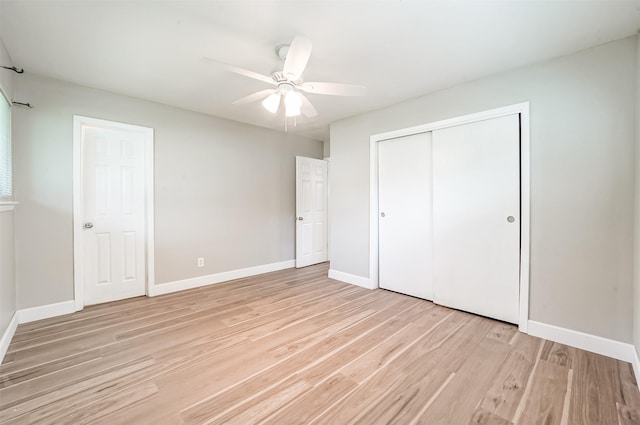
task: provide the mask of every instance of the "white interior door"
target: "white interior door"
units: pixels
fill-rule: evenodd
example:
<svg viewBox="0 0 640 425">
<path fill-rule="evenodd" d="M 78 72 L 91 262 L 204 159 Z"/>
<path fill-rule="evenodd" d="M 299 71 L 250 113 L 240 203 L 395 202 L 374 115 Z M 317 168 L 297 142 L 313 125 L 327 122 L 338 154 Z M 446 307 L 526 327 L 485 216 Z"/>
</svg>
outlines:
<svg viewBox="0 0 640 425">
<path fill-rule="evenodd" d="M 81 141 L 82 163 L 82 203 L 84 220 L 82 234 L 84 251 L 83 255 L 84 304 L 88 305 L 144 295 L 146 279 L 145 254 L 145 153 L 144 138 L 142 134 L 114 127 L 86 126 L 82 127 Z"/>
<path fill-rule="evenodd" d="M 328 239 L 327 235 L 328 229 L 327 222 L 328 216 L 327 205 L 328 161 L 296 156 L 296 266 L 297 268 L 328 261 Z"/>
<path fill-rule="evenodd" d="M 519 301 L 520 208 L 519 143 L 519 115 L 516 114 L 433 131 L 433 219 L 434 241 L 434 302 L 444 305 L 513 323 L 518 323 Z"/>
<path fill-rule="evenodd" d="M 379 210 L 379 287 L 430 300 L 433 299 L 432 270 L 432 204 L 431 181 L 432 176 L 431 163 L 431 133 L 423 133 L 378 142 Z"/>
</svg>

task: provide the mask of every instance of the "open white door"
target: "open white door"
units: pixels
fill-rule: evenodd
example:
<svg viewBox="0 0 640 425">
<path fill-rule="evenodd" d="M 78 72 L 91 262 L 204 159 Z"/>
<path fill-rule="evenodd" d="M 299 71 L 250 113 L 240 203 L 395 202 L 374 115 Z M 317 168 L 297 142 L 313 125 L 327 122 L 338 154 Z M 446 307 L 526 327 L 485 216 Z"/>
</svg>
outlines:
<svg viewBox="0 0 640 425">
<path fill-rule="evenodd" d="M 146 270 L 147 214 L 146 180 L 150 161 L 147 145 L 152 134 L 150 129 L 97 120 L 85 119 L 91 122 L 76 122 L 79 139 L 80 176 L 79 190 L 74 217 L 74 226 L 79 246 L 75 249 L 76 273 L 76 289 L 77 305 L 88 305 L 145 295 L 147 276 Z"/>
<path fill-rule="evenodd" d="M 432 234 L 431 163 L 431 133 L 428 132 L 378 142 L 379 210 L 379 287 L 429 300 L 433 300 L 432 269 Z"/>
<path fill-rule="evenodd" d="M 297 156 L 296 161 L 296 266 L 297 268 L 328 261 L 327 224 L 328 215 L 327 206 L 327 189 L 328 165 L 327 161 Z"/>
<path fill-rule="evenodd" d="M 520 207 L 520 155 L 519 115 L 515 114 L 433 131 L 433 220 L 434 242 L 434 301 L 440 304 L 513 323 L 519 322 Z"/>
</svg>

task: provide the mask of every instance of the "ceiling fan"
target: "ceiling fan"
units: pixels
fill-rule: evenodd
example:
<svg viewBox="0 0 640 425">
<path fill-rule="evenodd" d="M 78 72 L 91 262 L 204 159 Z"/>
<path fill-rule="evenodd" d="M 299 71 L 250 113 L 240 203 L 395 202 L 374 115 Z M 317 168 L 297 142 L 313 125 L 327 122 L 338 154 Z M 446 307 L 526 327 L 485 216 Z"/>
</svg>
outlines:
<svg viewBox="0 0 640 425">
<path fill-rule="evenodd" d="M 264 82 L 276 87 L 259 91 L 234 101 L 233 105 L 243 105 L 262 100 L 262 106 L 270 112 L 275 114 L 284 102 L 285 117 L 295 117 L 302 114 L 309 118 L 317 115 L 316 109 L 303 93 L 344 96 L 363 96 L 367 93 L 365 86 L 324 82 L 304 82 L 302 76 L 310 56 L 312 48 L 312 43 L 308 38 L 296 35 L 290 45 L 284 44 L 276 47 L 276 53 L 284 62 L 282 70 L 274 72 L 269 76 L 234 66 L 209 58 L 203 58 L 203 60 L 221 65 L 228 70 L 237 74 Z"/>
</svg>

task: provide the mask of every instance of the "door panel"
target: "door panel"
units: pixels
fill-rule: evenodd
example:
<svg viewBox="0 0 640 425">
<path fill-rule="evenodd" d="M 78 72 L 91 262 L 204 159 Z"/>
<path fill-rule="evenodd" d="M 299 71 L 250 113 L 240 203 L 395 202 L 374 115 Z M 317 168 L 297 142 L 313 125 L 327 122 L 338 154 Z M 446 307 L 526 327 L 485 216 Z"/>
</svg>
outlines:
<svg viewBox="0 0 640 425">
<path fill-rule="evenodd" d="M 519 115 L 502 117 L 433 131 L 433 215 L 434 259 L 434 302 L 444 305 L 513 323 L 518 323 L 519 298 L 520 212 L 519 141 Z"/>
<path fill-rule="evenodd" d="M 83 230 L 84 260 L 84 304 L 87 305 L 144 295 L 146 279 L 145 268 L 145 178 L 144 138 L 142 134 L 109 127 L 83 126 L 81 146 L 83 161 L 82 180 L 84 221 L 93 225 Z"/>
<path fill-rule="evenodd" d="M 97 271 L 97 278 L 96 280 L 98 284 L 105 284 L 111 282 L 111 251 L 110 234 L 106 233 L 97 233 L 96 236 L 97 254 L 96 252 L 98 270 Z"/>
<path fill-rule="evenodd" d="M 136 232 L 131 231 L 129 232 L 123 232 L 123 246 L 124 250 L 123 254 L 124 270 L 123 280 L 126 281 L 136 280 L 136 262 L 137 264 L 136 241 L 137 237 Z"/>
<path fill-rule="evenodd" d="M 296 267 L 302 267 L 326 261 L 328 260 L 327 223 L 328 214 L 327 207 L 327 161 L 303 157 L 296 157 Z"/>
<path fill-rule="evenodd" d="M 424 133 L 378 142 L 379 174 L 379 280 L 379 287 L 430 300 L 433 299 L 432 271 L 431 166 L 431 133 Z"/>
</svg>

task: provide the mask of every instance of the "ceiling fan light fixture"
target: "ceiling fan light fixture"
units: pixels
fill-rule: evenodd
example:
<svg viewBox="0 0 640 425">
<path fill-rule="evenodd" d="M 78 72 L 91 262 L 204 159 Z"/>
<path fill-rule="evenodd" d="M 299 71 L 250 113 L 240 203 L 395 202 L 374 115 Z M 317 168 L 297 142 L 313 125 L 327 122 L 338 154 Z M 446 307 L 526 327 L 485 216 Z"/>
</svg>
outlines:
<svg viewBox="0 0 640 425">
<path fill-rule="evenodd" d="M 219 64 L 231 72 L 266 83 L 275 87 L 256 92 L 234 101 L 233 105 L 242 105 L 259 101 L 265 109 L 273 114 L 277 114 L 280 109 L 281 103 L 284 103 L 285 127 L 286 132 L 288 118 L 302 115 L 308 118 L 316 117 L 318 112 L 304 93 L 339 96 L 365 96 L 366 88 L 362 86 L 327 82 L 304 82 L 302 76 L 308 63 L 312 49 L 312 41 L 303 36 L 295 36 L 291 44 L 277 45 L 275 51 L 279 58 L 284 61 L 281 70 L 276 70 L 269 76 L 259 73 L 207 58 L 202 58 L 208 61 Z"/>
<path fill-rule="evenodd" d="M 302 101 L 299 94 L 296 91 L 293 90 L 286 92 L 284 101 L 285 103 L 285 113 L 287 117 L 292 117 L 297 116 L 301 114 L 301 107 Z"/>
<path fill-rule="evenodd" d="M 262 101 L 262 104 L 265 109 L 270 112 L 274 114 L 276 113 L 278 109 L 280 104 L 280 100 L 281 96 L 279 92 L 275 92 L 270 95 Z"/>
</svg>

